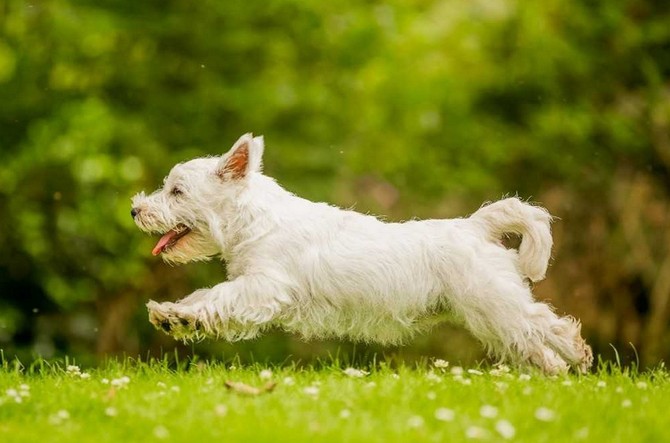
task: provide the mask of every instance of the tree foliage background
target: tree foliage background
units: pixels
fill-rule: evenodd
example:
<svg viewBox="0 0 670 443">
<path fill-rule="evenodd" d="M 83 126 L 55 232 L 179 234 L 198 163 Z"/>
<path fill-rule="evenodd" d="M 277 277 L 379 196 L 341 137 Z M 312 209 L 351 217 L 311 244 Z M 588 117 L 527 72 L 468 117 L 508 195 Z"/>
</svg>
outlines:
<svg viewBox="0 0 670 443">
<path fill-rule="evenodd" d="M 289 189 L 306 197 L 386 215 L 390 219 L 464 216 L 484 202 L 512 193 L 543 203 L 556 216 L 554 261 L 547 280 L 536 287 L 537 295 L 583 320 L 585 334 L 604 358 L 614 357 L 613 345 L 624 358 L 636 351 L 645 365 L 670 357 L 670 2 L 658 0 L 550 0 L 539 2 L 492 0 L 317 1 L 313 0 L 144 0 L 4 0 L 0 5 L 0 345 L 5 355 L 103 355 L 116 352 L 141 353 L 178 346 L 149 327 L 143 305 L 149 299 L 175 299 L 224 278 L 220 262 L 171 268 L 150 255 L 152 240 L 136 230 L 129 214 L 129 198 L 138 191 L 155 189 L 174 162 L 224 152 L 241 133 L 266 135 L 265 170 Z M 224 350 L 251 350 L 259 359 L 317 355 L 332 350 L 327 343 L 307 343 L 276 333 L 265 340 L 230 347 L 209 343 L 196 345 L 196 351 L 215 354 Z M 394 353 L 434 353 L 464 359 L 479 357 L 478 348 L 457 332 L 443 329 Z"/>
</svg>

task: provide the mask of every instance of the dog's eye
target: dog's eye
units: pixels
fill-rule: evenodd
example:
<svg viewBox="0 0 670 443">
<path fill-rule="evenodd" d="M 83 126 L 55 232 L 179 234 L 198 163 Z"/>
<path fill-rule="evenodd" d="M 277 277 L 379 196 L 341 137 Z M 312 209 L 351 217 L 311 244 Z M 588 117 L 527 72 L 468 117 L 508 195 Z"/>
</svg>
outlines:
<svg viewBox="0 0 670 443">
<path fill-rule="evenodd" d="M 176 187 L 173 187 L 171 191 L 170 190 L 171 195 L 175 196 L 179 196 L 183 194 L 183 192 L 180 188 Z"/>
</svg>

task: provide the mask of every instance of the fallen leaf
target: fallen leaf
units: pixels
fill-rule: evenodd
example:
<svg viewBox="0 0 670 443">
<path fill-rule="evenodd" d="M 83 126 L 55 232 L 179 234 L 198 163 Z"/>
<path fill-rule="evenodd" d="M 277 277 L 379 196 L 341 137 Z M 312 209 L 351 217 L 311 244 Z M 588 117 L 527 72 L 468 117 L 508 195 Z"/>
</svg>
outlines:
<svg viewBox="0 0 670 443">
<path fill-rule="evenodd" d="M 240 394 L 252 396 L 256 396 L 267 392 L 271 392 L 276 386 L 276 382 L 267 382 L 264 386 L 260 387 L 255 387 L 241 382 L 227 381 L 225 383 L 226 388 L 232 391 Z"/>
<path fill-rule="evenodd" d="M 107 392 L 105 396 L 105 400 L 108 401 L 114 398 L 115 397 L 117 392 L 115 388 L 113 387 L 111 387 Z"/>
</svg>

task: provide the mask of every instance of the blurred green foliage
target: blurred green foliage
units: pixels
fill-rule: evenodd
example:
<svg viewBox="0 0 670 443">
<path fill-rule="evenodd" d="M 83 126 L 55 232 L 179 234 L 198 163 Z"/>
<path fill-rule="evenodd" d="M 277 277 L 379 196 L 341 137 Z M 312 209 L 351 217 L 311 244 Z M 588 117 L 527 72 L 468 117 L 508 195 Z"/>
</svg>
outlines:
<svg viewBox="0 0 670 443">
<path fill-rule="evenodd" d="M 142 304 L 148 298 L 177 298 L 222 279 L 220 264 L 168 268 L 150 256 L 151 240 L 137 231 L 129 215 L 129 199 L 136 191 L 156 189 L 172 164 L 197 156 L 222 154 L 241 133 L 252 131 L 266 136 L 266 172 L 300 195 L 399 218 L 462 215 L 508 192 L 540 200 L 564 220 L 557 238 L 557 265 L 546 289 L 555 304 L 583 318 L 585 327 L 600 349 L 632 341 L 645 352 L 645 340 L 656 340 L 647 362 L 667 355 L 670 284 L 664 286 L 670 241 L 667 233 L 670 166 L 670 3 L 658 0 L 569 1 L 459 0 L 354 1 L 276 0 L 257 1 L 4 0 L 0 10 L 0 347 L 48 354 L 63 351 L 139 351 L 159 340 L 146 326 Z M 629 203 L 623 196 L 642 186 L 643 201 L 628 225 Z"/>
</svg>

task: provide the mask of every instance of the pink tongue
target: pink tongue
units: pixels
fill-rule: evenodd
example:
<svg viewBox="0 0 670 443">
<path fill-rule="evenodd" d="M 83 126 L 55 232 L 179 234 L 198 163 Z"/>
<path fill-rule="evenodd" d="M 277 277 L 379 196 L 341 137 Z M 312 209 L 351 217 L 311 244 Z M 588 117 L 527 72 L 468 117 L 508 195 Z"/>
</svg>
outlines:
<svg viewBox="0 0 670 443">
<path fill-rule="evenodd" d="M 175 230 L 170 230 L 169 232 L 162 236 L 154 248 L 153 247 L 152 254 L 155 256 L 160 254 L 165 246 L 166 246 L 177 233 Z"/>
</svg>

